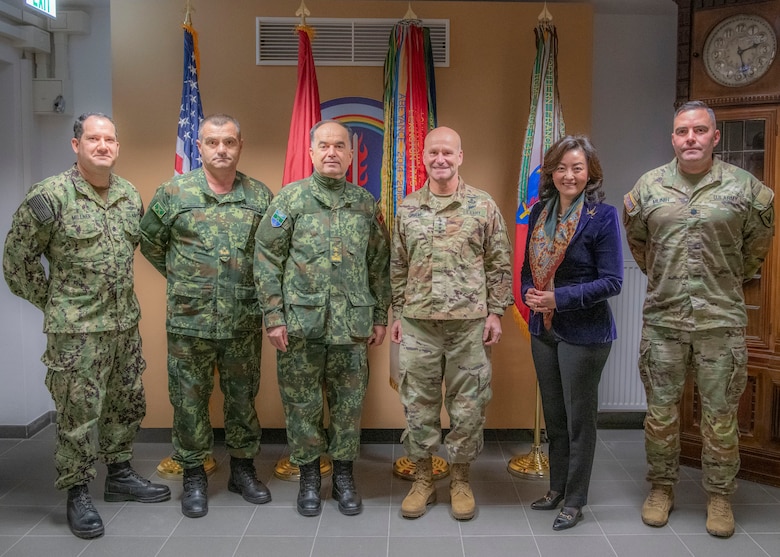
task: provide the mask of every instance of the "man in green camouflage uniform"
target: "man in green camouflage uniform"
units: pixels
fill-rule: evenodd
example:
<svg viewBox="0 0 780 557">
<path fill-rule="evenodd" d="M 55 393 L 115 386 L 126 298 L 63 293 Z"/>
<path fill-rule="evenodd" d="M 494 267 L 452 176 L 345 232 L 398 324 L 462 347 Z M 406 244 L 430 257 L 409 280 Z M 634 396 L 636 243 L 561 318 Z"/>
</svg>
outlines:
<svg viewBox="0 0 780 557">
<path fill-rule="evenodd" d="M 648 281 L 639 362 L 640 374 L 646 390 L 648 407 L 645 423 L 646 451 L 652 488 L 642 510 L 642 521 L 651 526 L 664 526 L 675 501 L 672 486 L 677 482 L 680 450 L 678 407 L 688 372 L 694 374 L 702 406 L 701 421 L 703 486 L 709 495 L 706 529 L 712 536 L 729 537 L 735 530 L 729 497 L 736 489 L 735 477 L 739 468 L 737 407 L 747 379 L 747 353 L 745 337 L 747 318 L 742 283 L 753 278 L 768 252 L 774 228 L 773 192 L 745 171 L 713 157 L 713 150 L 720 138 L 713 112 L 704 103 L 693 101 L 680 106 L 675 115 L 672 142 L 676 156 L 672 162 L 645 174 L 624 198 L 624 220 L 629 248 Z"/>
<path fill-rule="evenodd" d="M 219 372 L 220 387 L 224 395 L 224 420 L 226 446 L 231 459 L 228 489 L 252 503 L 261 504 L 271 500 L 271 493 L 256 477 L 254 458 L 259 453 L 261 430 L 254 404 L 259 387 L 262 332 L 262 316 L 253 282 L 254 237 L 256 229 L 272 198 L 270 190 L 262 183 L 236 171 L 243 144 L 239 123 L 228 115 L 218 114 L 204 119 L 200 125 L 197 144 L 204 167 L 174 178 L 159 187 L 141 223 L 141 252 L 167 280 L 167 320 L 169 395 L 174 411 L 173 430 L 174 460 L 182 466 L 184 487 L 181 504 L 183 515 L 193 518 L 204 516 L 208 511 L 206 472 L 203 463 L 214 447 L 208 407 L 213 387 L 215 366 Z"/>
<path fill-rule="evenodd" d="M 301 474 L 297 510 L 306 517 L 320 514 L 320 454 L 328 452 L 333 459 L 333 495 L 343 515 L 359 514 L 363 503 L 354 485 L 353 462 L 359 454 L 361 413 L 368 380 L 367 347 L 380 345 L 384 339 L 390 300 L 389 273 L 389 237 L 376 201 L 368 191 L 346 181 L 345 176 L 353 157 L 349 130 L 336 121 L 322 121 L 312 128 L 310 153 L 315 171 L 310 177 L 285 186 L 272 203 L 257 232 L 255 278 L 263 309 L 268 339 L 277 348 L 278 380 L 284 408 L 291 462 L 299 466 Z M 327 432 L 323 425 L 323 386 L 326 393 L 330 419 Z"/>
<path fill-rule="evenodd" d="M 139 194 L 129 182 L 112 173 L 119 150 L 115 125 L 107 115 L 89 112 L 76 119 L 72 147 L 78 159 L 74 167 L 34 185 L 13 217 L 12 227 L 6 239 L 3 263 L 4 276 L 12 292 L 44 311 L 44 331 L 47 335 L 47 347 L 41 361 L 48 367 L 46 383 L 54 401 L 57 414 L 55 461 L 58 475 L 55 484 L 58 489 L 68 490 L 67 516 L 70 529 L 76 536 L 87 539 L 102 535 L 105 528 L 88 492 L 87 483 L 96 477 L 95 462 L 99 456 L 108 466 L 104 495 L 106 501 L 160 502 L 170 498 L 169 487 L 151 483 L 131 469 L 132 445 L 146 410 L 141 374 L 145 368 L 138 329 L 140 313 L 133 282 L 133 258 L 139 240 L 138 225 L 144 210 Z M 48 261 L 48 276 L 41 262 L 41 255 Z"/>
<path fill-rule="evenodd" d="M 475 515 L 475 504 L 468 477 L 470 465 L 482 451 L 485 409 L 492 396 L 490 350 L 501 338 L 500 318 L 513 301 L 511 290 L 511 249 L 504 220 L 493 199 L 487 193 L 465 184 L 458 171 L 463 159 L 460 137 L 454 130 L 441 126 L 429 132 L 425 140 L 423 159 L 429 177 L 422 189 L 407 196 L 398 208 L 393 232 L 391 271 L 393 322 L 391 330 L 391 340 L 399 344 L 399 392 L 407 420 L 407 428 L 402 436 L 405 449 L 416 466 L 415 481 L 402 504 L 402 517 L 415 518 L 425 514 L 427 504 L 435 502 L 436 494 L 432 481 L 432 455 L 440 447 L 441 433 L 442 380 L 445 384 L 444 404 L 450 418 L 450 430 L 444 441 L 453 470 L 450 488 L 452 517 L 467 521 Z"/>
</svg>

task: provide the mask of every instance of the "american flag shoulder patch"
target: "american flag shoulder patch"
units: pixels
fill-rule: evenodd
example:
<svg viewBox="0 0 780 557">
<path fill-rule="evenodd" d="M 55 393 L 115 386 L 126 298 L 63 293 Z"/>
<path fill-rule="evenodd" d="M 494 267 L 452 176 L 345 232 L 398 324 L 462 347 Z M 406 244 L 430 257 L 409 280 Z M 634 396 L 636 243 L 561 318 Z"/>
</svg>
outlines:
<svg viewBox="0 0 780 557">
<path fill-rule="evenodd" d="M 37 220 L 43 224 L 48 224 L 54 220 L 54 215 L 45 197 L 41 194 L 37 194 L 28 199 L 28 205 Z"/>
</svg>

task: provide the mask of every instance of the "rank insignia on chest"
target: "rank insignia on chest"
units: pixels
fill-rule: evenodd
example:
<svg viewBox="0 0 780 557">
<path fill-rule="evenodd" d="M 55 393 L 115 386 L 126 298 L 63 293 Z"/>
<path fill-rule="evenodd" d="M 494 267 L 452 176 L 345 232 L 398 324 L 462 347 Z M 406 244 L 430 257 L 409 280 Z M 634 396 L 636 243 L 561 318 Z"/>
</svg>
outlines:
<svg viewBox="0 0 780 557">
<path fill-rule="evenodd" d="M 277 208 L 271 217 L 271 223 L 273 227 L 280 227 L 284 222 L 287 218 L 287 215 L 283 212 Z"/>
<path fill-rule="evenodd" d="M 166 213 L 166 212 L 165 208 L 159 203 L 161 202 L 155 202 L 151 209 L 158 216 L 161 220 Z"/>
</svg>

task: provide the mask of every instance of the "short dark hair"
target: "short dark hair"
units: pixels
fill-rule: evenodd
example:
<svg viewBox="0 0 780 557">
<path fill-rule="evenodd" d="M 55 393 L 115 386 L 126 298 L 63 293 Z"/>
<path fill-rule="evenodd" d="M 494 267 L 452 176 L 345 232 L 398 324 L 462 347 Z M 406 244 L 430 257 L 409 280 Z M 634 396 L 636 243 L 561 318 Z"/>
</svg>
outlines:
<svg viewBox="0 0 780 557">
<path fill-rule="evenodd" d="M 589 139 L 583 135 L 568 135 L 554 142 L 545 154 L 541 172 L 539 191 L 540 200 L 547 200 L 558 194 L 553 181 L 553 172 L 567 152 L 578 149 L 583 152 L 587 161 L 588 173 L 588 182 L 584 190 L 586 203 L 599 203 L 606 198 L 602 188 L 603 176 L 603 171 L 596 151 Z"/>
<path fill-rule="evenodd" d="M 232 116 L 222 113 L 216 113 L 218 114 L 213 114 L 206 117 L 199 123 L 198 132 L 198 140 L 202 140 L 202 130 L 206 123 L 210 123 L 215 126 L 221 127 L 231 122 L 236 127 L 238 138 L 241 139 L 241 130 L 239 122 Z"/>
<path fill-rule="evenodd" d="M 74 132 L 74 139 L 80 140 L 84 131 L 84 122 L 89 118 L 94 116 L 99 118 L 106 119 L 111 122 L 115 129 L 115 135 L 118 136 L 118 134 L 115 123 L 111 117 L 101 112 L 87 112 L 82 114 L 75 120 L 73 128 Z"/>
<path fill-rule="evenodd" d="M 346 125 L 336 120 L 332 119 L 326 119 L 318 122 L 311 128 L 310 133 L 310 145 L 313 146 L 314 142 L 314 136 L 317 130 L 322 126 L 326 124 L 333 123 L 339 125 L 347 131 L 348 140 L 348 144 L 351 149 L 352 147 L 352 130 Z"/>
<path fill-rule="evenodd" d="M 706 110 L 712 122 L 713 127 L 716 127 L 717 125 L 716 117 L 714 112 L 705 102 L 698 100 L 691 100 L 693 101 L 688 101 L 679 106 L 675 111 L 674 116 L 675 118 L 680 114 L 684 112 L 695 110 Z"/>
</svg>

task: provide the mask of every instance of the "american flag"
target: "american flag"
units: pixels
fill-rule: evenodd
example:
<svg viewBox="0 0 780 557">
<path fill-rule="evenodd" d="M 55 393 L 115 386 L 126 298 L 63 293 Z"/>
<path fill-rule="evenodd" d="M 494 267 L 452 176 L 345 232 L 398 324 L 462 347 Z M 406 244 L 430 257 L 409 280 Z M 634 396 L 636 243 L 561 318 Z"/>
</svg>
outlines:
<svg viewBox="0 0 780 557">
<path fill-rule="evenodd" d="M 196 30 L 190 25 L 185 23 L 183 27 L 184 31 L 184 57 L 182 95 L 178 125 L 175 161 L 175 174 L 182 174 L 202 166 L 196 143 L 199 124 L 204 118 L 198 83 L 199 67 L 199 56 Z"/>
</svg>

